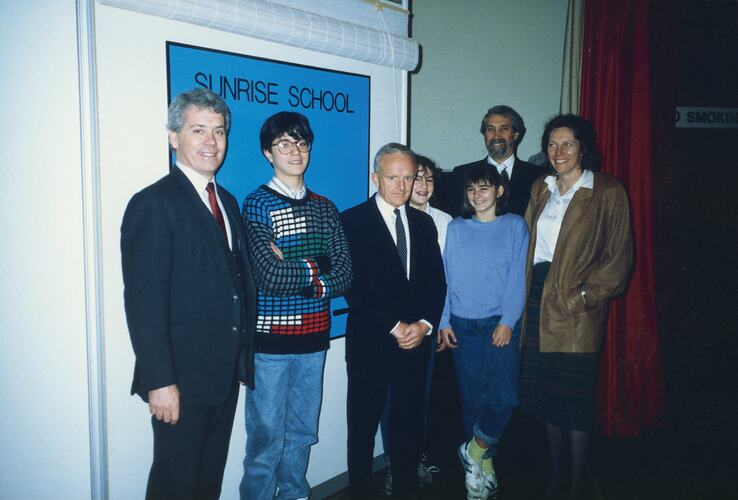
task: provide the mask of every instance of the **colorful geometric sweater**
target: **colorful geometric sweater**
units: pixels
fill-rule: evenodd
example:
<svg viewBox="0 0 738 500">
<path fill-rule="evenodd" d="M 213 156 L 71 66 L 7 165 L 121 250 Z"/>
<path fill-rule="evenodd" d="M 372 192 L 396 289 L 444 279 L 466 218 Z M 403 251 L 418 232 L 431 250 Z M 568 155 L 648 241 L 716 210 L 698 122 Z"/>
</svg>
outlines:
<svg viewBox="0 0 738 500">
<path fill-rule="evenodd" d="M 325 350 L 329 347 L 330 315 L 330 298 L 342 295 L 350 286 L 352 278 L 351 262 L 347 242 L 336 206 L 329 200 L 308 190 L 304 198 L 298 200 L 289 198 L 263 185 L 246 197 L 243 203 L 243 221 L 247 236 L 249 253 L 258 289 L 255 352 L 278 354 L 310 353 Z M 283 260 L 279 259 L 272 248 L 273 242 L 283 254 Z"/>
</svg>

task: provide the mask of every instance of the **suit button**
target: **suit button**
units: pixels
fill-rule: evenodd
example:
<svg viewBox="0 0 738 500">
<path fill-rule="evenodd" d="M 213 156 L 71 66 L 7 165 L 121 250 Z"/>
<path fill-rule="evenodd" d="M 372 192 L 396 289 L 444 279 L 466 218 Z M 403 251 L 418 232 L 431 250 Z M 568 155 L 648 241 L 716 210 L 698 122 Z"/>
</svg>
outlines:
<svg viewBox="0 0 738 500">
<path fill-rule="evenodd" d="M 232 329 L 233 332 L 237 332 L 238 331 L 238 327 L 237 326 L 233 326 Z"/>
<path fill-rule="evenodd" d="M 233 301 L 236 302 L 238 301 L 238 297 L 237 295 L 233 295 Z"/>
</svg>

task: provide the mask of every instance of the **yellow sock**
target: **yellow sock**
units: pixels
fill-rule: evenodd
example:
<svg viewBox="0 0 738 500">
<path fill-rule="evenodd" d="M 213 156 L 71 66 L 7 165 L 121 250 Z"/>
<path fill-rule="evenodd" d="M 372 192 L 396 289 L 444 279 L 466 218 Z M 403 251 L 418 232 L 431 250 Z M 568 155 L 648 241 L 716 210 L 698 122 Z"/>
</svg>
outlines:
<svg viewBox="0 0 738 500">
<path fill-rule="evenodd" d="M 478 463 L 481 463 L 483 457 L 487 450 L 486 448 L 481 448 L 477 443 L 475 439 L 472 439 L 469 443 L 467 450 L 469 455 L 472 459 Z"/>
<path fill-rule="evenodd" d="M 481 463 L 483 472 L 488 475 L 494 473 L 494 469 L 492 459 L 490 458 L 484 458 Z"/>
</svg>

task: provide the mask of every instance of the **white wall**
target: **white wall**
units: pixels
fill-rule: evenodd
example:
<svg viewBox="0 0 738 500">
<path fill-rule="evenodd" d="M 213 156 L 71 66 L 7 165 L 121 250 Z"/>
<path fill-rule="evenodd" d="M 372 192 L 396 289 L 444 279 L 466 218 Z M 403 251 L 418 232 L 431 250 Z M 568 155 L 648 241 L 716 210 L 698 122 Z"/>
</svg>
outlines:
<svg viewBox="0 0 738 500">
<path fill-rule="evenodd" d="M 421 0 L 413 2 L 413 38 L 422 45 L 422 64 L 419 73 L 411 75 L 411 105 L 410 122 L 411 144 L 414 150 L 436 160 L 446 171 L 457 165 L 483 158 L 486 154 L 479 126 L 487 109 L 496 104 L 509 104 L 523 117 L 528 131 L 519 149 L 519 156 L 524 159 L 539 151 L 544 122 L 559 111 L 564 36 L 566 23 L 567 0 L 462 0 L 451 2 L 444 0 Z"/>
<path fill-rule="evenodd" d="M 84 289 L 82 207 L 77 74 L 75 2 L 69 1 L 0 2 L 0 73 L 4 76 L 1 102 L 0 144 L 3 185 L 0 189 L 0 225 L 2 232 L 0 251 L 0 380 L 0 443 L 0 498 L 85 498 L 90 496 Z"/>
</svg>

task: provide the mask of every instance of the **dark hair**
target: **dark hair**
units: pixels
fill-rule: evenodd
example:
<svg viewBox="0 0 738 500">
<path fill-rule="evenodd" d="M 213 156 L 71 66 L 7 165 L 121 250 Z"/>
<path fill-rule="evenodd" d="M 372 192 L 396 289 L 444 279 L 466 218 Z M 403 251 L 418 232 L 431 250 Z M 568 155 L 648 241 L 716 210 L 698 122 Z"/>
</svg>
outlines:
<svg viewBox="0 0 738 500">
<path fill-rule="evenodd" d="M 563 114 L 554 117 L 546 123 L 541 142 L 542 151 L 547 152 L 551 133 L 558 128 L 567 128 L 571 130 L 575 138 L 580 143 L 581 159 L 581 168 L 593 171 L 598 171 L 601 163 L 601 154 L 597 146 L 596 139 L 596 132 L 592 123 L 580 116 L 572 114 Z M 549 161 L 549 168 L 553 167 Z"/>
<path fill-rule="evenodd" d="M 168 108 L 167 130 L 177 133 L 180 132 L 184 122 L 184 114 L 191 106 L 200 109 L 208 109 L 213 112 L 223 116 L 226 134 L 230 133 L 231 119 L 231 113 L 229 108 L 223 99 L 218 95 L 206 88 L 200 88 L 198 87 L 186 92 L 181 93 L 173 99 Z"/>
<path fill-rule="evenodd" d="M 518 137 L 515 142 L 515 148 L 522 141 L 524 136 L 525 136 L 526 130 L 522 117 L 512 108 L 506 105 L 499 105 L 489 108 L 482 120 L 480 127 L 480 133 L 485 134 L 486 122 L 490 115 L 500 115 L 509 118 L 514 132 L 518 134 Z"/>
<path fill-rule="evenodd" d="M 296 140 L 305 140 L 310 146 L 313 143 L 314 135 L 307 117 L 300 113 L 287 111 L 283 111 L 272 115 L 266 119 L 262 125 L 259 136 L 261 149 L 262 151 L 271 149 L 273 141 L 285 134 Z"/>
<path fill-rule="evenodd" d="M 373 165 L 373 170 L 375 173 L 379 171 L 382 159 L 385 155 L 394 154 L 401 154 L 410 157 L 416 166 L 416 172 L 417 170 L 417 156 L 408 146 L 397 143 L 388 143 L 381 147 L 377 152 L 374 158 Z"/>
<path fill-rule="evenodd" d="M 434 177 L 440 174 L 440 169 L 435 162 L 431 159 L 427 157 L 422 155 L 416 154 L 417 164 L 418 164 L 418 168 L 422 167 L 427 170 L 431 171 Z"/>
<path fill-rule="evenodd" d="M 501 185 L 503 188 L 503 193 L 496 201 L 496 215 L 502 215 L 508 212 L 509 188 L 508 183 L 499 174 L 496 167 L 488 163 L 476 164 L 468 169 L 464 177 L 464 193 L 463 204 L 461 214 L 463 218 L 469 219 L 475 212 L 469 203 L 466 189 L 473 184 L 481 182 L 485 182 L 496 189 Z"/>
<path fill-rule="evenodd" d="M 434 206 L 437 198 L 439 180 L 441 182 L 441 170 L 433 160 L 423 155 L 416 154 L 417 166 L 416 175 L 421 168 L 430 173 L 434 179 L 434 191 L 428 202 Z"/>
</svg>

